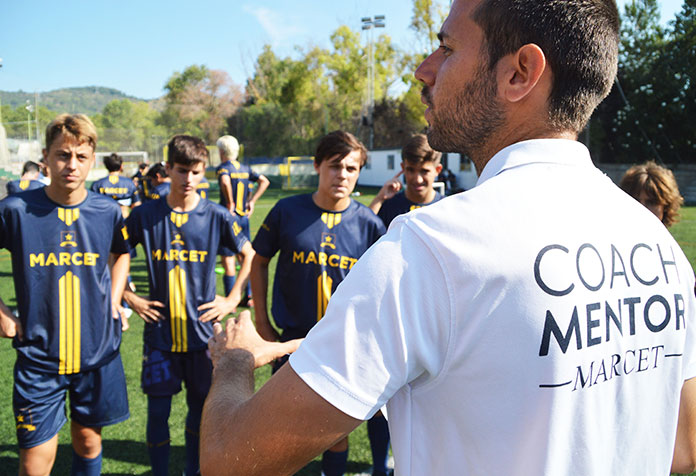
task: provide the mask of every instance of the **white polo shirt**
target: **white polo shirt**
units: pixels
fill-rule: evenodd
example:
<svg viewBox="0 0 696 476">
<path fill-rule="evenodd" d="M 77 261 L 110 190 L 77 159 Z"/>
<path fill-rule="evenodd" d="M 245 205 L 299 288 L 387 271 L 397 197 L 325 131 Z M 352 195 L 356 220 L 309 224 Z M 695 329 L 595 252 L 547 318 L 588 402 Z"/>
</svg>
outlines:
<svg viewBox="0 0 696 476">
<path fill-rule="evenodd" d="M 646 209 L 622 191 L 592 165 L 587 149 L 576 141 L 550 140 L 525 141 L 504 149 L 488 162 L 475 188 L 396 219 L 387 234 L 362 257 L 332 297 L 327 313 L 290 360 L 292 367 L 307 384 L 337 408 L 355 418 L 367 419 L 386 403 L 397 473 L 401 476 L 441 474 L 474 475 L 669 475 L 676 429 L 680 391 L 684 380 L 696 376 L 694 274 L 687 260 L 665 227 Z"/>
</svg>

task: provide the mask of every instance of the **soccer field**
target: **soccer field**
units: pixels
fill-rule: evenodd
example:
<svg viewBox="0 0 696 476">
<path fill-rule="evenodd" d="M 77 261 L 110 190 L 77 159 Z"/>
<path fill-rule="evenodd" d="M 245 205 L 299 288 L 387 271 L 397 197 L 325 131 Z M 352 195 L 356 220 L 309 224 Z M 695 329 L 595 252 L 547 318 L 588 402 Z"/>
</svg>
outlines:
<svg viewBox="0 0 696 476">
<path fill-rule="evenodd" d="M 131 327 L 124 335 L 121 350 L 127 378 L 131 418 L 125 422 L 104 428 L 103 433 L 104 445 L 102 473 L 106 475 L 141 475 L 150 474 L 145 438 L 146 399 L 140 388 L 140 374 L 143 322 L 135 315 L 130 319 Z M 18 459 L 11 403 L 12 393 L 12 365 L 16 357 L 10 340 L 0 339 L 0 403 L 0 474 L 17 474 Z M 181 474 L 183 470 L 184 452 L 184 436 L 183 429 L 186 410 L 184 392 L 174 398 L 170 421 L 171 441 L 170 474 Z M 692 264 L 696 264 L 696 207 L 682 208 L 681 219 L 671 230 Z M 371 464 L 371 457 L 364 423 L 350 437 L 348 472 L 352 474 L 366 471 Z M 0 250 L 0 295 L 11 308 L 16 308 L 9 251 Z M 265 216 L 278 199 L 292 193 L 273 189 L 267 192 L 257 205 L 251 220 L 252 237 L 256 234 Z M 65 425 L 60 434 L 59 447 L 53 475 L 69 474 L 71 461 L 69 425 Z M 147 277 L 141 249 L 137 248 L 139 257 L 132 262 L 131 273 L 139 294 L 147 294 Z M 298 475 L 319 475 L 320 471 L 318 461 L 314 461 Z M 267 366 L 256 373 L 257 388 L 269 378 L 270 370 Z M 358 199 L 366 205 L 372 199 L 376 190 L 367 189 Z M 272 282 L 275 265 L 275 259 L 271 263 L 270 278 Z M 218 274 L 218 289 L 222 290 L 221 278 Z M 213 193 L 210 198 L 217 202 L 217 196 Z"/>
</svg>

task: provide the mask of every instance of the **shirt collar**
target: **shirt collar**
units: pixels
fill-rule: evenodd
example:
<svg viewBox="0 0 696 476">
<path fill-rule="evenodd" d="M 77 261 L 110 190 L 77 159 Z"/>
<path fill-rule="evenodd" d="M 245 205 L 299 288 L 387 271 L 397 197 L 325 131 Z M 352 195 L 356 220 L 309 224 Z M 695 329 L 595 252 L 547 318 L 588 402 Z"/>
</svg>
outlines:
<svg viewBox="0 0 696 476">
<path fill-rule="evenodd" d="M 507 169 L 534 163 L 551 163 L 572 166 L 593 166 L 588 149 L 580 142 L 564 139 L 535 139 L 515 143 L 503 149 L 493 156 L 485 166 L 477 182 L 477 186 Z"/>
</svg>

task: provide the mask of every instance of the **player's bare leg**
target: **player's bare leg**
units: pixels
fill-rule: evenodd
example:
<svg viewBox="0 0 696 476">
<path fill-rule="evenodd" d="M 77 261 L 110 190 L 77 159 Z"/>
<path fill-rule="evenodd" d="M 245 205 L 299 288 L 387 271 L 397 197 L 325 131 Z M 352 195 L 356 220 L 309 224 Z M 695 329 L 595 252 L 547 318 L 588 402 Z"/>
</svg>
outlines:
<svg viewBox="0 0 696 476">
<path fill-rule="evenodd" d="M 101 474 L 102 454 L 102 448 L 101 427 L 92 428 L 83 426 L 73 420 L 71 423 L 71 431 L 73 451 L 72 474 L 88 475 L 93 476 Z"/>
<path fill-rule="evenodd" d="M 26 449 L 20 448 L 19 454 L 20 458 L 19 471 L 20 476 L 49 476 L 55 460 L 58 442 L 58 435 L 56 434 L 53 438 L 39 445 Z"/>
<path fill-rule="evenodd" d="M 97 428 L 85 427 L 74 421 L 71 421 L 71 427 L 72 445 L 78 455 L 82 457 L 91 459 L 97 457 L 101 452 L 102 447 L 101 428 Z"/>
</svg>

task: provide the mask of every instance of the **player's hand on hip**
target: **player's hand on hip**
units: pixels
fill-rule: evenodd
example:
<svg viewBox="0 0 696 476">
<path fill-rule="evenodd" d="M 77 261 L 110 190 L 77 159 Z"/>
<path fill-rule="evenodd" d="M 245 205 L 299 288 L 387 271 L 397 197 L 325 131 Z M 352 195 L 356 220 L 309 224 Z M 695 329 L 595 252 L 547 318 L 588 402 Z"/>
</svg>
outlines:
<svg viewBox="0 0 696 476">
<path fill-rule="evenodd" d="M 146 322 L 151 324 L 165 319 L 164 315 L 158 310 L 165 307 L 161 302 L 148 300 L 133 293 L 128 293 L 128 297 L 127 301 L 130 307 Z"/>
<path fill-rule="evenodd" d="M 230 295 L 230 297 L 224 297 L 217 295 L 213 301 L 203 304 L 198 307 L 199 312 L 200 311 L 208 310 L 204 314 L 199 317 L 199 321 L 206 322 L 213 320 L 220 321 L 227 315 L 236 311 L 236 308 L 241 298 Z"/>
<path fill-rule="evenodd" d="M 18 340 L 22 340 L 23 336 L 23 330 L 19 320 L 12 312 L 10 308 L 0 301 L 0 337 L 8 338 L 12 338 L 16 337 Z"/>
<path fill-rule="evenodd" d="M 249 219 L 253 213 L 254 209 L 254 203 L 250 201 L 250 202 L 247 203 L 246 208 L 246 215 Z"/>
<path fill-rule="evenodd" d="M 250 312 L 245 310 L 236 318 L 227 320 L 225 328 L 221 323 L 214 323 L 214 335 L 209 341 L 208 345 L 214 366 L 227 353 L 239 349 L 247 351 L 253 355 L 255 362 L 255 368 L 265 365 L 297 348 L 298 342 L 291 345 L 287 343 L 269 342 L 265 340 L 258 334 L 250 316 Z"/>
<path fill-rule="evenodd" d="M 126 310 L 123 306 L 117 303 L 112 303 L 112 317 L 116 320 L 121 320 L 122 331 L 128 330 L 130 326 L 128 320 L 129 316 L 127 315 Z"/>
</svg>

